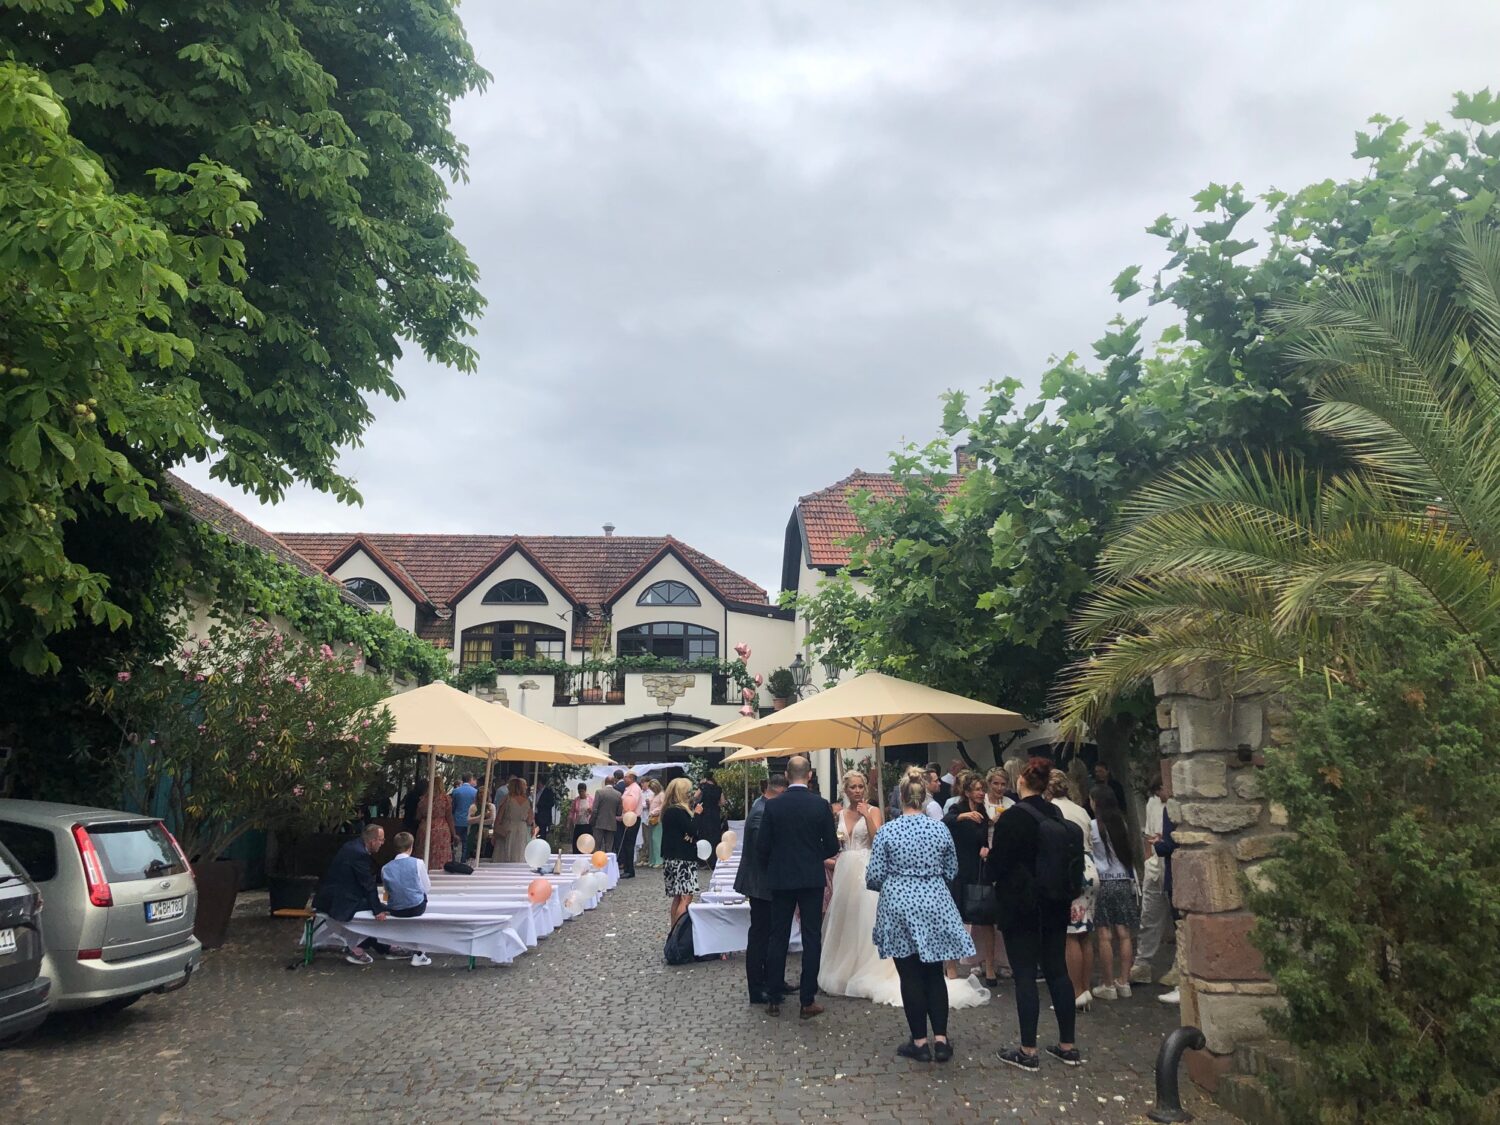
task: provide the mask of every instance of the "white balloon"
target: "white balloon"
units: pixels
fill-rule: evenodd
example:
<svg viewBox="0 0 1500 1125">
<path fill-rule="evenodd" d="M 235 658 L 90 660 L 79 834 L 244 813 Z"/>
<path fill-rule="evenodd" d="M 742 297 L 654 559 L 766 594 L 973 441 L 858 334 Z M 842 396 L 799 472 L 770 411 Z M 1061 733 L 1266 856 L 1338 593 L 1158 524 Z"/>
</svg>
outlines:
<svg viewBox="0 0 1500 1125">
<path fill-rule="evenodd" d="M 707 860 L 712 852 L 712 847 L 707 840 L 699 840 L 697 843 L 697 855 L 700 860 Z"/>
<path fill-rule="evenodd" d="M 535 838 L 528 843 L 524 851 L 524 860 L 527 866 L 535 870 L 540 870 L 545 866 L 551 855 L 550 846 L 547 841 L 541 838 Z"/>
<path fill-rule="evenodd" d="M 582 897 L 576 888 L 564 897 L 562 904 L 564 911 L 571 917 L 576 917 L 583 913 L 585 908 Z"/>
<path fill-rule="evenodd" d="M 588 898 L 592 898 L 602 893 L 606 888 L 607 883 L 605 877 L 597 871 L 591 871 L 580 879 L 578 884 Z"/>
</svg>

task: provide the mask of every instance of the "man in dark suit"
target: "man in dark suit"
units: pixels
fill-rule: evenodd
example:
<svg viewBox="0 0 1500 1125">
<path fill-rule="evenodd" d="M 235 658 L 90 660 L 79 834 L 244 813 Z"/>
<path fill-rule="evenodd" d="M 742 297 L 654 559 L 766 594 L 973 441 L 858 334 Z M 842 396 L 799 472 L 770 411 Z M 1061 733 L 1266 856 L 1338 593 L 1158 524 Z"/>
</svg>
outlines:
<svg viewBox="0 0 1500 1125">
<path fill-rule="evenodd" d="M 765 869 L 773 901 L 766 967 L 768 1015 L 778 1016 L 783 998 L 786 963 L 794 912 L 800 914 L 803 951 L 800 984 L 801 1018 L 808 1019 L 822 1013 L 823 1007 L 816 1003 L 817 981 L 820 967 L 825 861 L 839 852 L 835 822 L 829 802 L 807 789 L 810 769 L 807 757 L 795 756 L 787 762 L 788 788 L 780 798 L 766 804 L 756 838 L 754 854 Z"/>
<path fill-rule="evenodd" d="M 741 864 L 734 880 L 734 890 L 748 898 L 750 909 L 750 924 L 746 952 L 746 978 L 751 1004 L 768 1003 L 767 976 L 767 957 L 774 897 L 769 884 L 766 868 L 756 853 L 756 844 L 767 803 L 781 795 L 786 790 L 787 780 L 783 774 L 770 776 L 763 793 L 752 805 L 745 823 Z"/>
<path fill-rule="evenodd" d="M 385 904 L 379 898 L 372 859 L 384 844 L 384 829 L 378 825 L 370 824 L 365 827 L 360 837 L 344 844 L 336 854 L 316 891 L 313 901 L 314 909 L 338 921 L 350 921 L 358 911 L 368 910 L 380 921 L 387 917 Z M 372 938 L 367 938 L 358 946 L 348 950 L 345 959 L 354 964 L 365 965 L 372 963 L 373 958 L 367 950 L 372 947 L 384 955 L 409 957 L 409 951 L 398 951 Z"/>
</svg>

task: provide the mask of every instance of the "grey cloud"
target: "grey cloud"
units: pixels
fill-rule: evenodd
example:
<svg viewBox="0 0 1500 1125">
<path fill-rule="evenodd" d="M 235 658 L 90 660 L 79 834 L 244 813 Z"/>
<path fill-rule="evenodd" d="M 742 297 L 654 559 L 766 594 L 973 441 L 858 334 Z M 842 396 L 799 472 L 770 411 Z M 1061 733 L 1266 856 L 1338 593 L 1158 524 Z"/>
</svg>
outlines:
<svg viewBox="0 0 1500 1125">
<path fill-rule="evenodd" d="M 1242 180 L 1254 191 L 1352 172 L 1351 133 L 1375 110 L 1425 119 L 1444 112 L 1451 90 L 1488 83 L 1500 15 L 1487 5 L 1277 1 L 1228 10 L 1188 3 L 636 3 L 471 0 L 461 11 L 494 84 L 456 109 L 456 127 L 472 149 L 470 181 L 453 188 L 456 229 L 478 261 L 490 306 L 479 331 L 480 373 L 466 378 L 408 355 L 397 368 L 408 398 L 376 405 L 377 424 L 344 461 L 367 497 L 360 511 L 299 490 L 273 511 L 226 496 L 270 528 L 590 533 L 608 518 L 624 532 L 675 534 L 774 588 L 783 528 L 794 499 L 859 467 L 881 469 L 892 446 L 935 434 L 940 392 L 1006 374 L 1034 380 L 1050 354 L 1087 349 L 1116 308 L 1106 286 L 1124 264 L 1159 262 L 1159 246 L 1141 230 L 1160 212 L 1186 213 L 1190 194 L 1210 180 Z"/>
</svg>

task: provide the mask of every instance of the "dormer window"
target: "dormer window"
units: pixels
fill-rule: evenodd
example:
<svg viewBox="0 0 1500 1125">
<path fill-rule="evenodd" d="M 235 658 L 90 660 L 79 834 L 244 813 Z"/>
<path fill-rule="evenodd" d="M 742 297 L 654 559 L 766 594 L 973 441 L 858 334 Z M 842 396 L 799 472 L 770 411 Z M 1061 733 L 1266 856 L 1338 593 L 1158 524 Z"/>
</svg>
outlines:
<svg viewBox="0 0 1500 1125">
<path fill-rule="evenodd" d="M 697 594 L 688 586 L 673 579 L 652 584 L 639 598 L 637 604 L 644 606 L 697 606 L 701 604 Z"/>
<path fill-rule="evenodd" d="M 385 606 L 390 604 L 391 600 L 389 593 L 381 584 L 374 580 L 362 577 L 355 577 L 344 581 L 343 585 L 347 590 L 366 603 L 372 606 Z"/>
<path fill-rule="evenodd" d="M 715 660 L 719 654 L 718 632 L 697 625 L 675 622 L 658 622 L 622 629 L 618 632 L 618 653 L 622 656 L 653 656 L 666 659 L 695 660 Z"/>
<path fill-rule="evenodd" d="M 482 604 L 545 605 L 548 601 L 546 595 L 535 583 L 522 579 L 508 579 L 497 583 L 486 592 L 482 600 Z"/>
</svg>

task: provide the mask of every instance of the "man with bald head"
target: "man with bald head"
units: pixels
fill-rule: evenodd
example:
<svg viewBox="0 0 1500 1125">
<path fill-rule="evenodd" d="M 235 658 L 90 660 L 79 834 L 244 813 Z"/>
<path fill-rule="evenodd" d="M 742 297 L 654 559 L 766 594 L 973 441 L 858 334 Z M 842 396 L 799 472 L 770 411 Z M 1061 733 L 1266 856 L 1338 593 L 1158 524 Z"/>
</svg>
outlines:
<svg viewBox="0 0 1500 1125">
<path fill-rule="evenodd" d="M 794 914 L 800 914 L 803 952 L 800 982 L 801 1019 L 810 1019 L 825 1010 L 816 1001 L 818 972 L 820 967 L 825 861 L 835 856 L 839 848 L 834 817 L 829 803 L 807 787 L 811 772 L 809 760 L 801 755 L 790 758 L 786 771 L 789 786 L 782 796 L 766 804 L 754 843 L 754 856 L 766 873 L 766 883 L 772 895 L 772 909 L 765 970 L 768 1015 L 779 1016 L 783 997 L 786 963 Z"/>
</svg>

